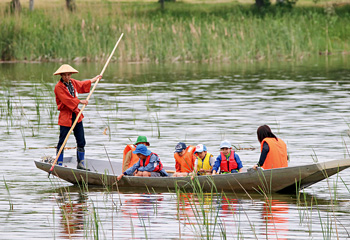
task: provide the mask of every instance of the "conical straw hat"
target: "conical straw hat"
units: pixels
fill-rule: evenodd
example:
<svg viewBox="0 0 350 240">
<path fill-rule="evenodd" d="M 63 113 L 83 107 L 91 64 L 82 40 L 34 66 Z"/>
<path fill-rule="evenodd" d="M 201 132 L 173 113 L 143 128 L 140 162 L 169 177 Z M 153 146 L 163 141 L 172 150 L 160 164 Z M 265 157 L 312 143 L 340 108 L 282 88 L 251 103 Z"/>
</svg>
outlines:
<svg viewBox="0 0 350 240">
<path fill-rule="evenodd" d="M 78 73 L 78 71 L 69 65 L 68 64 L 64 64 L 52 75 L 58 75 L 62 73 Z"/>
</svg>

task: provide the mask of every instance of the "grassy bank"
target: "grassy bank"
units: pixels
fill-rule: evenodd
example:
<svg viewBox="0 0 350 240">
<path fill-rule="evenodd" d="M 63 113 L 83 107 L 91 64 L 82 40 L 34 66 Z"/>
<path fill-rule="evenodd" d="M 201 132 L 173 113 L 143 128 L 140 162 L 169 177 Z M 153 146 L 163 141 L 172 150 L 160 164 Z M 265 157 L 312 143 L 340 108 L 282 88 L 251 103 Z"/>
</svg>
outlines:
<svg viewBox="0 0 350 240">
<path fill-rule="evenodd" d="M 141 3 L 135 2 L 127 3 L 101 1 L 97 3 L 90 2 L 78 2 L 76 13 L 69 13 L 62 4 L 55 3 L 39 4 L 32 13 L 24 7 L 20 15 L 11 15 L 3 2 L 0 6 L 0 60 L 58 61 L 79 60 L 93 61 L 107 58 L 105 55 L 110 52 L 121 33 L 125 35 L 115 55 L 118 61 L 140 61 L 163 62 L 186 61 L 223 61 L 238 62 L 260 60 L 278 60 L 301 59 L 310 55 L 337 54 L 346 54 L 350 52 L 350 5 L 336 7 L 330 4 L 326 7 L 297 6 L 291 9 L 273 7 L 260 13 L 250 5 L 245 5 L 234 3 L 201 4 L 181 3 L 167 3 L 165 11 L 161 11 L 157 3 Z"/>
</svg>

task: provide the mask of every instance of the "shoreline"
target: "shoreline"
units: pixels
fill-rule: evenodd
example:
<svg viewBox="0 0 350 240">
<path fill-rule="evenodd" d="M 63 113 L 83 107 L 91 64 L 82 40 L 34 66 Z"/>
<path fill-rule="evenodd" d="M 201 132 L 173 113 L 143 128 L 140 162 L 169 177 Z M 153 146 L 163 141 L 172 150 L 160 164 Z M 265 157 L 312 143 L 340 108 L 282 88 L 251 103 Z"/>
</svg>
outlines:
<svg viewBox="0 0 350 240">
<path fill-rule="evenodd" d="M 341 52 L 332 53 L 330 52 L 320 52 L 317 54 L 311 55 L 313 54 L 307 54 L 307 56 L 303 56 L 297 59 L 284 57 L 286 58 L 265 59 L 267 58 L 253 59 L 242 61 L 231 61 L 227 59 L 209 60 L 182 60 L 158 62 L 154 61 L 147 60 L 141 61 L 123 61 L 116 59 L 110 61 L 115 63 L 134 64 L 143 64 L 147 63 L 160 64 L 185 63 L 251 63 L 268 61 L 269 62 L 284 61 L 282 62 L 297 61 L 302 61 L 311 58 L 315 58 L 321 56 L 335 56 L 350 55 L 350 51 L 343 51 Z M 41 60 L 0 60 L 0 64 L 5 64 L 26 63 L 30 64 L 51 63 L 63 63 L 67 62 L 80 63 L 96 63 L 105 61 L 108 58 L 96 58 L 92 60 L 91 59 L 87 60 L 87 58 L 83 57 L 78 57 L 74 59 L 54 59 L 39 61 Z"/>
</svg>

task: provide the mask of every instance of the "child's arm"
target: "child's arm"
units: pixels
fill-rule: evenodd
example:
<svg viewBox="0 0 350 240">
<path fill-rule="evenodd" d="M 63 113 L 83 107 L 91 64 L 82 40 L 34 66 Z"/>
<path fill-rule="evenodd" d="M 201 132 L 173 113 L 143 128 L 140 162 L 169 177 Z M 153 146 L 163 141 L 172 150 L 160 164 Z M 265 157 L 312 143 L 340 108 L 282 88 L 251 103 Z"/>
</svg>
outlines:
<svg viewBox="0 0 350 240">
<path fill-rule="evenodd" d="M 214 174 L 212 175 L 217 174 L 219 167 L 220 169 L 221 161 L 221 155 L 219 155 L 216 160 L 213 167 L 212 174 Z"/>
<path fill-rule="evenodd" d="M 242 172 L 243 165 L 241 161 L 239 156 L 237 155 L 239 154 L 234 153 L 234 157 L 237 163 L 237 168 L 238 172 Z"/>
<path fill-rule="evenodd" d="M 140 166 L 140 160 L 133 165 L 133 166 L 126 170 L 123 174 L 126 175 L 132 175 Z"/>
<path fill-rule="evenodd" d="M 117 178 L 118 182 L 123 176 L 128 175 L 132 175 L 140 166 L 140 161 L 139 161 L 136 163 L 131 167 L 124 172 L 120 175 Z"/>
</svg>

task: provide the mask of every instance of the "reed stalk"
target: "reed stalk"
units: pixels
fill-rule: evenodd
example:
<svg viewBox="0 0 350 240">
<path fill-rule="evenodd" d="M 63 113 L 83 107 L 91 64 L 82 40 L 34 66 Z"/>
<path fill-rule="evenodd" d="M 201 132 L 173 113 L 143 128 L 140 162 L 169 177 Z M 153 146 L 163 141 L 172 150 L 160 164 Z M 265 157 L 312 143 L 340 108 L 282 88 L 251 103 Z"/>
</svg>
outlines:
<svg viewBox="0 0 350 240">
<path fill-rule="evenodd" d="M 217 232 L 217 226 L 220 231 L 220 236 L 226 236 L 226 231 L 225 227 L 220 218 L 218 209 L 215 202 L 217 198 L 221 199 L 222 195 L 217 192 L 215 185 L 212 185 L 211 191 L 208 193 L 204 193 L 202 187 L 196 177 L 192 183 L 192 188 L 190 192 L 185 192 L 187 191 L 176 186 L 175 192 L 177 196 L 177 204 L 179 224 L 179 231 L 181 234 L 180 217 L 181 205 L 185 205 L 184 201 L 188 202 L 190 206 L 193 213 L 196 224 L 193 224 L 192 219 L 184 212 L 185 218 L 191 225 L 197 237 L 201 238 L 211 239 L 215 239 L 215 235 Z"/>
<path fill-rule="evenodd" d="M 25 151 L 27 147 L 26 142 L 25 132 L 24 127 L 21 126 L 20 129 L 21 134 L 24 146 L 24 149 Z"/>
<path fill-rule="evenodd" d="M 156 111 L 155 115 L 154 120 L 156 124 L 157 128 L 157 136 L 159 140 L 161 136 L 160 128 L 160 124 L 159 115 Z"/>
<path fill-rule="evenodd" d="M 145 239 L 148 239 L 148 237 L 146 225 L 144 219 L 139 213 L 137 207 L 136 210 L 138 217 L 139 220 L 141 225 L 143 228 L 145 236 Z"/>
<path fill-rule="evenodd" d="M 34 88 L 34 97 L 35 107 L 38 123 L 38 131 L 40 128 L 40 111 L 41 99 L 40 95 L 41 95 L 36 85 Z"/>
<path fill-rule="evenodd" d="M 3 177 L 4 184 L 7 192 L 8 194 L 9 210 L 12 211 L 14 210 L 14 208 L 11 198 L 10 189 L 5 179 L 5 177 Z"/>
<path fill-rule="evenodd" d="M 63 6 L 59 7 L 54 4 L 44 4 L 32 11 L 23 8 L 21 15 L 10 15 L 0 4 L 0 17 L 3 21 L 0 25 L 0 56 L 2 60 L 28 60 L 51 61 L 55 60 L 98 61 L 105 58 L 105 53 L 113 46 L 115 37 L 124 31 L 126 36 L 119 49 L 118 57 L 114 58 L 115 61 L 142 62 L 227 62 L 278 61 L 301 60 L 310 56 L 326 57 L 330 54 L 342 54 L 350 51 L 350 18 L 348 14 L 348 6 L 340 7 L 332 7 L 332 11 L 328 12 L 323 8 L 318 6 L 297 6 L 290 10 L 284 8 L 272 7 L 260 13 L 249 5 L 233 3 L 191 4 L 187 3 L 169 3 L 166 10 L 160 11 L 157 3 L 134 2 L 130 3 L 92 2 L 82 2 L 77 11 L 73 14 L 68 13 Z"/>
</svg>

